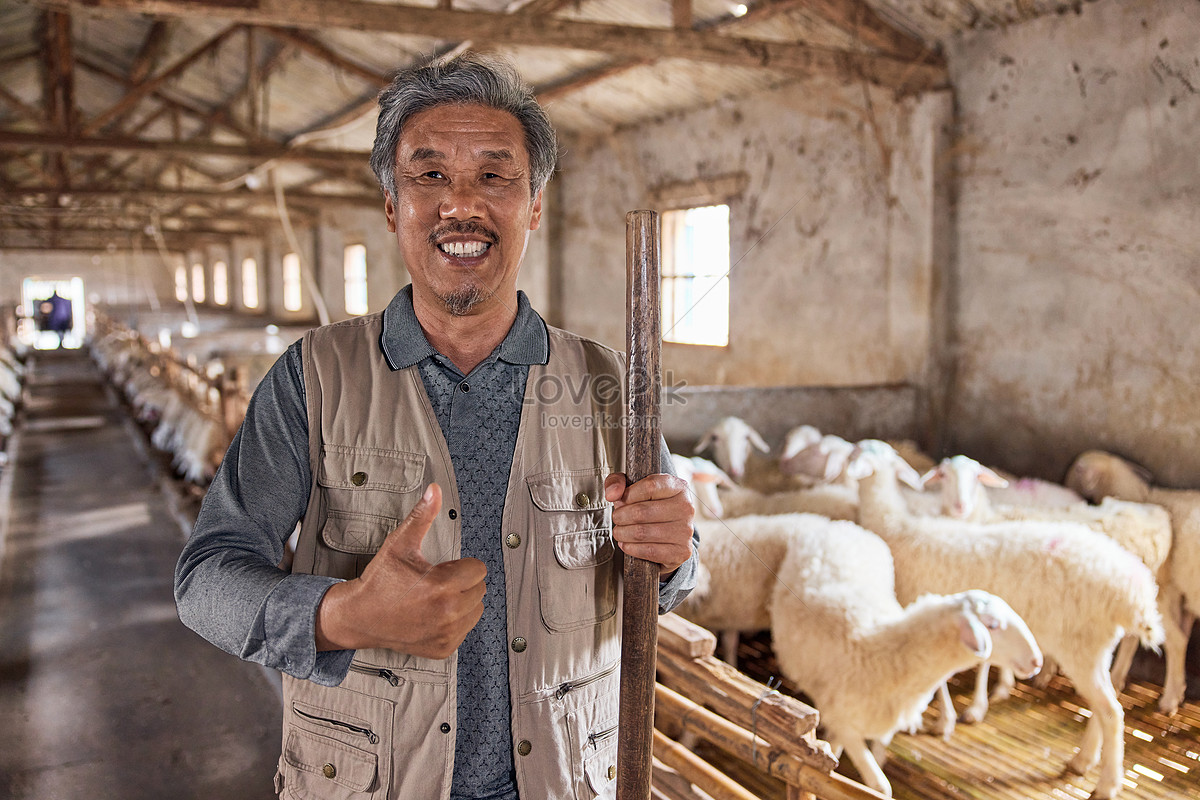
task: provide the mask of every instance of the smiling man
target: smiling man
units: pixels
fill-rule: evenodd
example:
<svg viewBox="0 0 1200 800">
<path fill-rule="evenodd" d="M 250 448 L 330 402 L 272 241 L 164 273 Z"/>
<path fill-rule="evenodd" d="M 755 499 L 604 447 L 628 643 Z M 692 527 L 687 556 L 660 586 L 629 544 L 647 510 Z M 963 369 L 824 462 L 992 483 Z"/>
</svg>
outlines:
<svg viewBox="0 0 1200 800">
<path fill-rule="evenodd" d="M 696 544 L 684 482 L 671 475 L 653 475 L 631 485 L 625 481 L 621 399 L 609 390 L 624 377 L 619 353 L 546 324 L 515 286 L 529 236 L 541 225 L 542 193 L 558 157 L 554 132 L 544 111 L 510 66 L 469 55 L 400 74 L 383 93 L 371 164 L 384 192 L 384 212 L 412 279 L 383 312 L 315 329 L 290 348 L 265 377 L 215 478 L 176 570 L 176 597 L 182 621 L 229 653 L 284 671 L 283 749 L 274 785 L 283 798 L 402 798 L 406 800 L 501 800 L 614 796 L 619 674 L 621 553 L 661 564 L 660 611 L 678 605 L 695 584 Z M 289 571 L 278 568 L 295 525 L 301 528 Z"/>
</svg>

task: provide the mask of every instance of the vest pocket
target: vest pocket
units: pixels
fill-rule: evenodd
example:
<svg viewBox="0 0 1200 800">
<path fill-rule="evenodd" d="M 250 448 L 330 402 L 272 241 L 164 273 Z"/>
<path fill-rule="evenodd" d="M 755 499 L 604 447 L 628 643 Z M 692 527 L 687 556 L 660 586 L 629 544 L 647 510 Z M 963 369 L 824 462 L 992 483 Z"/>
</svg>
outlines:
<svg viewBox="0 0 1200 800">
<path fill-rule="evenodd" d="M 611 800 L 616 797 L 617 712 L 614 706 L 616 698 L 602 698 L 596 704 L 579 709 L 567 715 L 573 758 L 575 793 L 577 800 Z"/>
<path fill-rule="evenodd" d="M 542 619 L 548 630 L 558 633 L 568 632 L 596 624 L 613 616 L 616 610 L 617 580 L 613 558 L 615 551 L 611 530 L 611 506 L 604 500 L 602 471 L 598 469 L 545 473 L 527 479 L 532 501 L 537 509 L 533 516 L 536 566 Z"/>
<path fill-rule="evenodd" d="M 391 751 L 392 705 L 389 701 L 342 691 L 336 695 L 352 707 L 337 711 L 292 699 L 284 724 L 284 743 L 279 780 L 282 786 L 284 798 L 332 798 L 336 800 L 375 800 L 386 796 L 389 780 Z"/>
<path fill-rule="evenodd" d="M 362 555 L 372 555 L 377 551 L 386 537 L 415 506 L 419 499 L 425 473 L 426 457 L 420 454 L 380 449 L 324 444 L 316 479 L 325 497 L 327 516 L 321 535 L 326 545 L 341 552 Z"/>
</svg>

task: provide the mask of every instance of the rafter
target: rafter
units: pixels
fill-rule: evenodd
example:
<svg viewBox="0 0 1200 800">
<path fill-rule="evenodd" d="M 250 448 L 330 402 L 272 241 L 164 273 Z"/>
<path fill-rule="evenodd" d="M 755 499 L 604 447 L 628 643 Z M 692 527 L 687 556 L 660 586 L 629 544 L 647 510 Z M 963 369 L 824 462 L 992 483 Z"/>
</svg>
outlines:
<svg viewBox="0 0 1200 800">
<path fill-rule="evenodd" d="M 233 5 L 201 0 L 34 0 L 37 4 L 56 8 L 82 6 L 186 17 L 201 14 L 247 24 L 325 29 L 338 28 L 375 32 L 461 39 L 499 44 L 594 50 L 628 58 L 677 58 L 745 67 L 770 68 L 795 75 L 834 75 L 845 79 L 860 75 L 890 88 L 916 91 L 942 85 L 948 80 L 944 66 L 906 61 L 884 55 L 814 47 L 800 44 L 749 39 L 706 32 L 573 21 L 548 15 L 487 13 L 446 10 L 348 0 L 258 0 L 254 4 Z"/>
<path fill-rule="evenodd" d="M 142 45 L 130 68 L 128 75 L 129 82 L 135 85 L 143 83 L 157 66 L 165 54 L 170 42 L 174 24 L 172 21 L 156 20 L 151 25 L 143 39 Z"/>
</svg>

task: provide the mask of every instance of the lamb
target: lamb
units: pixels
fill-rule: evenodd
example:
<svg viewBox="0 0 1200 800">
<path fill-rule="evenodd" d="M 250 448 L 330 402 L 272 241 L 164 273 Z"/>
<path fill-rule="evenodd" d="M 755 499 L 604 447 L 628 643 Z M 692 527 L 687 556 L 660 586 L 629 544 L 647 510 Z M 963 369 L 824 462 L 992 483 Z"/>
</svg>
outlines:
<svg viewBox="0 0 1200 800">
<path fill-rule="evenodd" d="M 752 451 L 757 450 L 765 454 L 770 453 L 770 448 L 760 434 L 745 421 L 737 417 L 730 416 L 724 418 L 705 433 L 694 448 L 694 452 L 698 454 L 711 448 L 715 462 L 736 481 L 764 492 L 771 492 L 790 489 L 805 485 L 803 481 L 781 473 L 775 460 L 756 456 Z"/>
<path fill-rule="evenodd" d="M 895 597 L 892 555 L 882 539 L 850 522 L 832 522 L 839 528 L 834 536 L 818 527 L 799 527 L 789 540 L 770 601 L 771 632 L 781 672 L 809 696 L 818 710 L 825 737 L 840 755 L 843 748 L 868 786 L 891 798 L 891 788 L 866 740 L 885 746 L 897 730 L 915 728 L 935 689 L 952 674 L 989 657 L 1003 662 L 1028 676 L 1039 669 L 1042 655 L 1023 620 L 1001 598 L 976 590 L 947 595 L 925 595 L 903 608 Z"/>
<path fill-rule="evenodd" d="M 1159 573 L 1161 604 L 1166 622 L 1165 661 L 1165 680 L 1158 707 L 1165 713 L 1174 715 L 1184 697 L 1186 687 L 1185 666 L 1188 641 L 1196 615 L 1200 614 L 1200 490 L 1169 489 L 1153 486 L 1148 472 L 1115 455 L 1094 449 L 1078 456 L 1069 469 L 1066 484 L 1093 502 L 1105 497 L 1159 505 L 1169 512 L 1173 537 L 1170 551 Z M 1123 645 L 1113 669 L 1127 671 L 1133 655 L 1132 648 Z"/>
<path fill-rule="evenodd" d="M 1089 506 L 1082 496 L 1067 488 L 1045 481 L 1020 481 L 1025 484 L 1014 496 L 1024 501 L 1021 505 L 992 505 L 995 491 L 984 492 L 984 486 L 1002 490 L 1009 481 L 964 454 L 944 460 L 921 479 L 924 484 L 935 482 L 941 485 L 941 513 L 949 517 L 980 522 L 1027 519 L 1079 522 L 1108 537 L 1135 555 L 1161 580 L 1160 570 L 1170 549 L 1172 536 L 1169 516 L 1160 506 L 1106 498 L 1100 506 Z M 960 715 L 965 722 L 981 721 L 988 707 L 987 684 L 987 666 L 980 671 L 972 703 Z M 1115 687 L 1123 686 L 1137 642 L 1135 637 L 1127 636 L 1122 640 L 1112 674 Z M 1014 682 L 1011 672 L 1001 669 L 1001 678 L 992 699 L 1008 698 Z M 1053 676 L 1054 668 L 1048 663 L 1040 677 Z M 1160 582 L 1160 613 L 1168 617 L 1161 604 L 1163 599 Z"/>
<path fill-rule="evenodd" d="M 853 450 L 853 444 L 836 435 L 824 434 L 811 425 L 802 425 L 793 429 L 786 435 L 779 461 L 779 471 L 809 485 L 832 483 L 840 478 Z"/>
<path fill-rule="evenodd" d="M 1157 646 L 1163 639 L 1162 619 L 1156 606 L 1157 588 L 1150 570 L 1128 551 L 1079 523 L 1029 520 L 979 524 L 937 517 L 916 517 L 910 513 L 897 489 L 897 474 L 902 471 L 915 483 L 919 477 L 882 441 L 863 441 L 847 469 L 859 480 L 860 524 L 878 534 L 890 546 L 895 561 L 897 598 L 904 604 L 927 592 L 949 593 L 975 588 L 1002 596 L 1026 622 L 1044 651 L 1054 656 L 1092 712 L 1079 749 L 1066 768 L 1081 775 L 1100 761 L 1100 773 L 1092 798 L 1107 800 L 1119 794 L 1123 771 L 1123 712 L 1107 670 L 1112 652 L 1122 634 L 1135 633 L 1146 646 Z"/>
</svg>

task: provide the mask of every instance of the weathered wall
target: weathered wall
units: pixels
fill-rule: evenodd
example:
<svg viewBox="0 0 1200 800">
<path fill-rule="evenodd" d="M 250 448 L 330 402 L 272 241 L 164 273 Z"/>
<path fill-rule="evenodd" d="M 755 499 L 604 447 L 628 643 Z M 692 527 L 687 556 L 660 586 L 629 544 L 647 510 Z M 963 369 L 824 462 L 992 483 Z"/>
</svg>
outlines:
<svg viewBox="0 0 1200 800">
<path fill-rule="evenodd" d="M 949 421 L 952 448 L 1024 473 L 1061 478 L 1071 458 L 1085 448 L 1102 447 L 1141 460 L 1167 484 L 1200 486 L 1200 176 L 1200 8 L 1194 0 L 1085 4 L 1078 15 L 1051 16 L 998 32 L 968 36 L 951 47 L 950 61 L 961 114 L 958 250 L 957 369 Z"/>
<path fill-rule="evenodd" d="M 89 299 L 111 304 L 147 304 L 152 293 L 163 303 L 174 302 L 173 275 L 163 264 L 156 251 L 131 252 L 122 250 L 96 253 L 78 251 L 0 250 L 0 301 L 6 305 L 20 303 L 22 280 L 28 276 L 53 280 L 80 277 L 84 283 L 84 290 Z"/>
<path fill-rule="evenodd" d="M 808 83 L 732 101 L 598 140 L 568 143 L 562 179 L 561 259 L 564 325 L 624 350 L 625 212 L 648 206 L 655 186 L 742 172 L 748 177 L 745 190 L 730 202 L 731 232 L 730 345 L 722 348 L 667 344 L 663 362 L 676 381 L 703 384 L 846 386 L 896 383 L 922 379 L 929 347 L 934 152 L 932 132 L 950 108 L 945 96 L 895 101 L 886 92 Z"/>
</svg>

